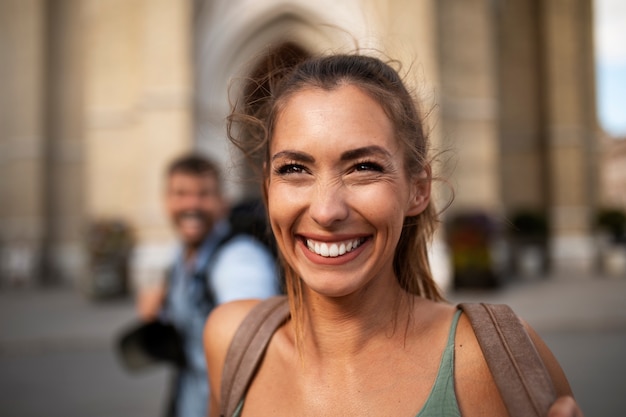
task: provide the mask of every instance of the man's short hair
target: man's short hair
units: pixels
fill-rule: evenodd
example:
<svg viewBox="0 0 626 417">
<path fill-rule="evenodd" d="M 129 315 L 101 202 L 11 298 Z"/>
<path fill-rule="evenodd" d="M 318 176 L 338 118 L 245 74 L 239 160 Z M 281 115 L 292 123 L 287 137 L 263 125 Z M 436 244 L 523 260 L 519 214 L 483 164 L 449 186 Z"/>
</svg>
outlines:
<svg viewBox="0 0 626 417">
<path fill-rule="evenodd" d="M 170 163 L 166 172 L 168 178 L 175 174 L 179 173 L 197 176 L 209 175 L 215 177 L 220 183 L 221 177 L 219 167 L 215 162 L 205 156 L 195 153 L 190 153 L 178 157 Z"/>
</svg>

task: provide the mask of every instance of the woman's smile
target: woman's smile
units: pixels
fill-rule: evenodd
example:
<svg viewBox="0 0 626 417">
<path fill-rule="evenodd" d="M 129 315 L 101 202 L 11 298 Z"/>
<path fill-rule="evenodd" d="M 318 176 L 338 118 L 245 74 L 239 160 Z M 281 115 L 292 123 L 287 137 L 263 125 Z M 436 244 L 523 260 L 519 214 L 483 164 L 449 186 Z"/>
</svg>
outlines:
<svg viewBox="0 0 626 417">
<path fill-rule="evenodd" d="M 310 239 L 306 239 L 306 244 L 309 250 L 323 257 L 335 257 L 342 256 L 352 251 L 360 246 L 365 240 L 365 238 L 357 238 L 355 239 L 347 240 L 339 242 L 321 242 Z"/>
<path fill-rule="evenodd" d="M 365 249 L 372 241 L 371 235 L 339 240 L 324 240 L 301 237 L 298 240 L 300 249 L 308 260 L 313 263 L 319 265 L 329 265 L 336 266 L 345 265 L 355 260 L 363 253 Z"/>
</svg>

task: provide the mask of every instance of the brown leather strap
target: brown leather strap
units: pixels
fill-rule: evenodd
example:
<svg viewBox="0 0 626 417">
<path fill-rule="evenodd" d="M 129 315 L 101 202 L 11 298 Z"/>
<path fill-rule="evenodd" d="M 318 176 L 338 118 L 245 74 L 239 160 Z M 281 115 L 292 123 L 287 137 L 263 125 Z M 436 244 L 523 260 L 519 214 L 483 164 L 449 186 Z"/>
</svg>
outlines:
<svg viewBox="0 0 626 417">
<path fill-rule="evenodd" d="M 220 416 L 232 416 L 244 395 L 263 356 L 270 339 L 278 327 L 284 323 L 289 317 L 289 305 L 285 296 L 278 296 L 263 301 L 254 307 L 243 321 L 235 334 L 227 353 L 222 374 L 221 389 Z"/>
<path fill-rule="evenodd" d="M 515 313 L 506 305 L 464 303 L 459 306 L 469 318 L 490 370 L 511 417 L 539 417 L 546 416 L 549 408 L 556 398 L 555 388 L 542 360 L 524 327 Z"/>
</svg>

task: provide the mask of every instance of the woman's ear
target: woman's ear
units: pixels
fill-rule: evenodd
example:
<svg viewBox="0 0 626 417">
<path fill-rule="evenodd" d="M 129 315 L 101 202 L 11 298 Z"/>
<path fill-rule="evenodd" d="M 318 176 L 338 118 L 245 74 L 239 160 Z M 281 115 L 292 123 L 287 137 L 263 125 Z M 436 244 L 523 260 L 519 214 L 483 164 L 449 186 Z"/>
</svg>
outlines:
<svg viewBox="0 0 626 417">
<path fill-rule="evenodd" d="M 429 203 L 431 194 L 432 173 L 431 168 L 428 164 L 419 174 L 411 179 L 411 193 L 406 216 L 416 216 L 425 210 Z"/>
</svg>

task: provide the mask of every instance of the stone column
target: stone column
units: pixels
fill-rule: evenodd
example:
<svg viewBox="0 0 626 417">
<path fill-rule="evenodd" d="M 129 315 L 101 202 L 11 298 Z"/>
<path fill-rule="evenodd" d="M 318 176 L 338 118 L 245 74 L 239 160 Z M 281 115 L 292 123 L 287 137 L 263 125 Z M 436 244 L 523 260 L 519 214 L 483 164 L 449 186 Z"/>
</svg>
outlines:
<svg viewBox="0 0 626 417">
<path fill-rule="evenodd" d="M 9 280 L 32 281 L 39 277 L 38 267 L 44 228 L 44 151 L 44 88 L 43 84 L 45 55 L 44 44 L 45 16 L 45 2 L 38 0 L 5 0 L 0 3 L 0 72 L 0 201 L 0 228 L 1 270 Z"/>
<path fill-rule="evenodd" d="M 590 69 L 593 61 L 591 42 L 591 0 L 555 0 L 540 2 L 544 40 L 543 54 L 545 85 L 544 94 L 547 148 L 549 190 L 548 194 L 551 222 L 551 248 L 552 268 L 555 273 L 569 276 L 590 273 L 593 261 L 593 241 L 590 228 L 594 197 L 591 190 L 595 180 L 593 160 L 596 156 L 593 144 L 595 140 L 595 100 L 593 92 L 593 73 Z"/>
<path fill-rule="evenodd" d="M 49 280 L 74 282 L 84 274 L 84 218 L 83 196 L 84 192 L 83 141 L 83 97 L 82 50 L 83 32 L 81 24 L 81 0 L 57 0 L 48 8 L 46 45 L 47 57 L 45 86 L 46 90 L 46 130 L 48 138 L 45 149 L 45 219 L 45 233 L 43 259 L 45 273 Z"/>
<path fill-rule="evenodd" d="M 169 224 L 162 210 L 163 173 L 170 158 L 192 147 L 191 132 L 191 26 L 191 1 L 151 0 L 85 0 L 86 50 L 85 72 L 86 76 L 85 108 L 87 113 L 85 138 L 86 166 L 86 208 L 91 220 L 106 217 L 119 218 L 129 223 L 136 230 L 137 250 L 134 260 L 138 274 L 156 276 L 170 259 L 165 253 L 172 241 Z"/>
<path fill-rule="evenodd" d="M 442 130 L 441 115 L 439 103 L 441 90 L 437 24 L 438 0 L 425 0 L 413 2 L 391 1 L 377 1 L 380 8 L 387 7 L 388 14 L 378 13 L 367 17 L 371 19 L 382 15 L 390 17 L 378 23 L 382 28 L 381 41 L 385 51 L 391 58 L 399 60 L 402 64 L 401 71 L 407 82 L 414 92 L 419 102 L 421 113 L 424 118 L 425 128 L 431 143 L 432 153 L 436 154 L 442 150 Z M 451 287 L 451 267 L 448 248 L 445 243 L 445 238 L 441 233 L 437 233 L 429 251 L 431 267 L 435 280 L 444 291 Z M 432 192 L 432 197 L 437 207 L 441 208 L 446 205 L 450 197 L 448 185 L 435 181 Z M 435 163 L 435 175 L 445 174 L 445 167 Z"/>
<path fill-rule="evenodd" d="M 140 70 L 141 76 L 139 103 L 139 121 L 143 129 L 139 140 L 142 156 L 141 168 L 137 172 L 139 181 L 135 223 L 138 229 L 140 239 L 133 265 L 135 285 L 149 285 L 153 280 L 162 278 L 164 269 L 172 259 L 169 253 L 173 241 L 169 220 L 165 215 L 163 208 L 164 174 L 167 165 L 173 157 L 194 148 L 192 129 L 193 112 L 192 41 L 193 28 L 192 21 L 192 2 L 188 0 L 179 1 L 163 0 L 144 0 L 141 23 L 142 33 L 141 53 L 142 59 Z"/>
<path fill-rule="evenodd" d="M 519 0 L 507 0 L 498 4 L 498 55 L 500 122 L 500 136 L 502 195 L 503 203 L 508 215 L 514 215 L 519 210 L 531 210 L 544 211 L 546 204 L 545 199 L 547 186 L 546 181 L 543 132 L 542 125 L 542 90 L 540 48 L 540 24 L 537 1 Z"/>
<path fill-rule="evenodd" d="M 498 284 L 507 252 L 497 228 L 502 211 L 500 194 L 497 83 L 494 2 L 486 0 L 468 0 L 462 1 L 445 0 L 437 2 L 439 11 L 438 31 L 441 75 L 441 138 L 442 156 L 450 170 L 442 174 L 449 179 L 455 193 L 455 200 L 447 215 L 446 232 L 452 258 L 453 279 L 455 287 L 472 286 L 486 287 Z"/>
<path fill-rule="evenodd" d="M 444 0 L 439 2 L 439 30 L 441 79 L 442 135 L 442 147 L 453 151 L 455 169 L 452 177 L 456 195 L 453 211 L 478 210 L 489 213 L 498 213 L 502 207 L 500 202 L 497 90 L 495 64 L 495 44 L 492 2 L 485 0 L 468 0 L 462 1 Z"/>
</svg>

